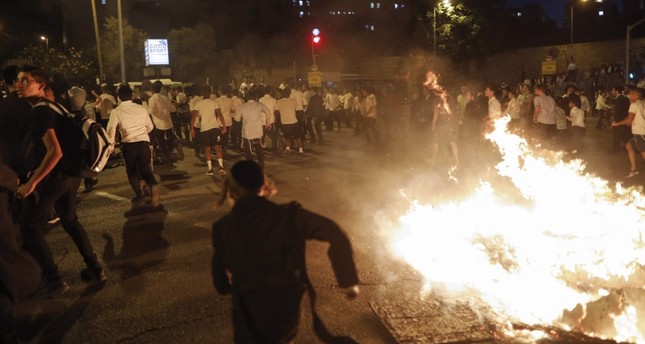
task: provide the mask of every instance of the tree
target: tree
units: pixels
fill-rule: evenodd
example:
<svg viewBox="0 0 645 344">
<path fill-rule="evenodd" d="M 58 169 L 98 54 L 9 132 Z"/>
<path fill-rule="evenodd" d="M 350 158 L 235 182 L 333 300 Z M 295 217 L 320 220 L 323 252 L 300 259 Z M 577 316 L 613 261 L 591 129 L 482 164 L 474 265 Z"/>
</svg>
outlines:
<svg viewBox="0 0 645 344">
<path fill-rule="evenodd" d="M 123 34 L 124 50 L 126 66 L 126 79 L 133 81 L 142 79 L 143 69 L 145 66 L 145 49 L 144 45 L 148 35 L 144 32 L 135 28 L 128 24 L 127 20 L 123 19 Z M 120 58 L 119 39 L 118 20 L 114 17 L 107 17 L 104 24 L 104 32 L 101 40 L 105 75 L 102 79 L 110 81 L 120 80 Z"/>
<path fill-rule="evenodd" d="M 22 58 L 32 61 L 29 63 L 42 68 L 51 75 L 60 74 L 64 76 L 69 82 L 75 85 L 88 85 L 94 83 L 97 73 L 97 69 L 92 58 L 88 57 L 86 53 L 73 47 L 66 48 L 65 50 L 58 50 L 54 48 L 47 49 L 41 44 L 28 46 L 16 54 L 16 58 Z"/>
<path fill-rule="evenodd" d="M 168 35 L 168 41 L 170 52 L 170 61 L 174 78 L 185 81 L 200 81 L 204 80 L 206 76 L 212 76 L 219 69 L 214 65 L 222 63 L 217 58 L 216 50 L 215 30 L 209 25 L 201 23 L 193 27 L 184 27 L 180 29 L 172 30 Z"/>
<path fill-rule="evenodd" d="M 437 46 L 449 56 L 454 62 L 463 62 L 469 59 L 482 56 L 489 52 L 490 45 L 486 35 L 487 24 L 486 19 L 475 9 L 462 3 L 451 5 L 444 5 L 440 2 L 437 6 L 436 13 Z M 434 12 L 428 12 L 428 16 L 432 22 Z"/>
</svg>

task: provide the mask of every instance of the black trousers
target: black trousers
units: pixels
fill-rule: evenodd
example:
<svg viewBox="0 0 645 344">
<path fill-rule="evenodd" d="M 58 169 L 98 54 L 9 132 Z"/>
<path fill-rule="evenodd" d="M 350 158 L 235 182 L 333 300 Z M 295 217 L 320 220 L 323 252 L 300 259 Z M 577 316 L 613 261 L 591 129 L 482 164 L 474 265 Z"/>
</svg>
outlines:
<svg viewBox="0 0 645 344">
<path fill-rule="evenodd" d="M 44 229 L 47 224 L 49 212 L 53 206 L 61 220 L 62 227 L 73 240 L 86 265 L 92 269 L 100 267 L 86 231 L 77 219 L 77 191 L 80 185 L 81 177 L 66 176 L 61 174 L 58 176 L 50 177 L 40 185 L 36 192 L 25 200 L 21 218 L 21 225 L 25 249 L 32 254 L 43 270 L 44 277 L 50 282 L 55 282 L 61 279 L 50 248 L 44 238 Z"/>
<path fill-rule="evenodd" d="M 307 133 L 305 118 L 305 114 L 303 110 L 296 110 L 296 116 L 298 123 L 298 127 L 300 132 L 300 136 L 299 137 L 303 138 L 303 141 L 306 137 Z"/>
<path fill-rule="evenodd" d="M 321 143 L 323 143 L 323 134 L 322 123 L 327 119 L 323 116 L 317 116 L 319 117 L 315 117 L 315 130 L 318 136 L 318 141 Z"/>
<path fill-rule="evenodd" d="M 130 143 L 122 143 L 121 149 L 125 165 L 126 173 L 129 181 L 137 197 L 142 197 L 139 181 L 143 180 L 150 186 L 158 184 L 152 172 L 152 158 L 151 149 L 149 143 L 144 141 L 140 142 Z"/>
</svg>

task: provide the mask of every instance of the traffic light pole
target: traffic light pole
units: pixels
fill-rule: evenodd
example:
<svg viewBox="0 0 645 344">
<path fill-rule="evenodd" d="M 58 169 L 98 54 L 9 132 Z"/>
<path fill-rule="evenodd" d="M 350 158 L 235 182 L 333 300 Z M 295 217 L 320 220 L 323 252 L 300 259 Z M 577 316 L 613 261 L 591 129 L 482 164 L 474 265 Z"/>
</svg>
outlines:
<svg viewBox="0 0 645 344">
<path fill-rule="evenodd" d="M 312 38 L 311 43 L 311 48 L 313 64 L 313 66 L 315 69 L 317 65 L 316 62 L 316 57 L 314 47 L 314 42 Z"/>
</svg>

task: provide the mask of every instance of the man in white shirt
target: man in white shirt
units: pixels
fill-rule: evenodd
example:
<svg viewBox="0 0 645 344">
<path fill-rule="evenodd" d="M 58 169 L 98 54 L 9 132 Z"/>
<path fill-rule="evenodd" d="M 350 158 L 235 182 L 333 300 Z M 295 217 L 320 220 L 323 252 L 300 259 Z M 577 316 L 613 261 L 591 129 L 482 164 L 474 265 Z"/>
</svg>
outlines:
<svg viewBox="0 0 645 344">
<path fill-rule="evenodd" d="M 275 109 L 280 114 L 283 135 L 286 147 L 284 152 L 290 152 L 291 150 L 292 140 L 294 140 L 299 151 L 299 153 L 303 153 L 302 138 L 302 133 L 296 115 L 297 101 L 293 98 L 288 97 L 290 91 L 288 88 L 278 92 L 280 99 L 276 102 Z"/>
<path fill-rule="evenodd" d="M 197 102 L 194 107 L 195 111 L 195 116 L 193 119 L 193 124 L 199 118 L 201 125 L 201 131 L 198 139 L 204 150 L 206 158 L 207 168 L 206 175 L 213 176 L 211 150 L 215 149 L 218 162 L 220 175 L 227 175 L 223 165 L 223 159 L 222 146 L 224 143 L 224 135 L 227 131 L 224 122 L 225 122 L 217 101 L 210 98 L 211 91 L 209 86 L 203 86 L 201 92 L 203 99 Z M 195 136 L 194 130 L 191 135 Z"/>
<path fill-rule="evenodd" d="M 234 149 L 240 150 L 242 149 L 241 144 L 241 137 L 242 123 L 233 121 L 230 136 L 230 140 L 232 144 Z M 231 98 L 232 102 L 231 115 L 234 116 L 237 108 L 245 103 L 244 99 L 239 96 L 239 93 L 234 91 Z"/>
<path fill-rule="evenodd" d="M 248 101 L 237 109 L 234 120 L 238 122 L 242 122 L 242 138 L 247 160 L 254 160 L 254 157 L 257 156 L 259 165 L 264 169 L 264 151 L 261 140 L 264 134 L 264 129 L 269 127 L 268 121 L 273 115 L 271 110 L 257 100 L 262 93 L 261 87 L 256 87 L 249 92 L 248 97 Z"/>
<path fill-rule="evenodd" d="M 180 139 L 184 140 L 185 143 L 190 141 L 190 125 L 191 115 L 189 107 L 189 100 L 187 95 L 184 91 L 182 87 L 177 88 L 177 93 L 175 97 L 175 101 L 178 120 L 178 124 L 179 130 L 177 131 L 180 136 Z"/>
<path fill-rule="evenodd" d="M 295 86 L 291 91 L 289 97 L 296 100 L 296 116 L 298 123 L 299 129 L 301 132 L 300 137 L 305 138 L 307 133 L 306 131 L 304 110 L 305 106 L 304 93 Z"/>
<path fill-rule="evenodd" d="M 149 133 L 155 128 L 144 106 L 132 102 L 133 91 L 129 86 L 125 85 L 118 88 L 118 94 L 121 104 L 111 112 L 106 131 L 110 142 L 115 142 L 116 132 L 118 129 L 121 136 L 121 151 L 125 163 L 126 175 L 131 186 L 135 193 L 135 197 L 132 201 L 133 205 L 138 206 L 145 204 L 145 188 L 149 188 L 151 195 L 151 204 L 154 208 L 160 205 L 160 190 L 152 171 L 152 157 Z"/>
<path fill-rule="evenodd" d="M 496 93 L 495 88 L 491 85 L 487 85 L 484 91 L 484 95 L 488 98 L 488 117 L 491 122 L 501 117 L 502 115 L 501 103 L 499 101 L 496 97 Z"/>
<path fill-rule="evenodd" d="M 348 128 L 352 128 L 352 111 L 354 99 L 354 96 L 349 88 L 344 89 L 344 93 L 341 98 L 342 105 L 343 111 L 343 117 L 346 123 Z"/>
<path fill-rule="evenodd" d="M 569 116 L 566 116 L 567 120 L 571 122 L 571 151 L 573 154 L 580 153 L 584 152 L 585 123 L 585 113 L 580 107 L 581 101 L 577 94 L 573 94 L 568 97 L 568 105 L 570 109 Z"/>
<path fill-rule="evenodd" d="M 101 93 L 99 97 L 97 97 L 97 101 L 95 105 L 95 108 L 98 113 L 100 118 L 99 123 L 105 128 L 110 117 L 110 114 L 113 108 L 117 106 L 117 102 L 115 98 L 109 92 L 109 86 L 105 83 L 101 85 Z"/>
<path fill-rule="evenodd" d="M 361 93 L 364 98 L 362 102 L 361 114 L 363 119 L 363 125 L 366 136 L 368 142 L 372 143 L 380 144 L 380 135 L 376 127 L 376 121 L 378 117 L 377 105 L 377 101 L 376 97 L 372 91 L 366 87 L 361 88 Z"/>
<path fill-rule="evenodd" d="M 224 139 L 222 147 L 225 151 L 229 141 L 229 137 L 233 123 L 233 117 L 231 111 L 233 106 L 232 93 L 232 88 L 228 85 L 224 85 L 221 89 L 220 95 L 216 99 L 223 117 L 224 119 L 224 125 L 227 129 L 224 135 Z"/>
<path fill-rule="evenodd" d="M 331 125 L 326 128 L 330 131 L 333 131 L 334 126 L 334 122 L 337 122 L 339 131 L 341 130 L 341 114 L 342 106 L 340 97 L 337 92 L 336 88 L 330 88 L 328 93 L 325 99 L 326 101 L 326 106 L 329 112 L 329 121 Z"/>
<path fill-rule="evenodd" d="M 534 121 L 539 127 L 541 137 L 552 145 L 557 132 L 556 124 L 555 111 L 556 104 L 552 97 L 546 94 L 545 86 L 541 85 L 537 85 L 535 89 L 534 106 L 534 116 L 533 114 Z"/>
<path fill-rule="evenodd" d="M 264 89 L 264 95 L 257 101 L 269 109 L 270 116 L 267 117 L 267 124 L 264 133 L 271 139 L 272 153 L 278 153 L 278 143 L 280 139 L 280 135 L 275 118 L 275 107 L 277 100 L 271 95 L 273 91 L 272 87 L 266 86 Z"/>
<path fill-rule="evenodd" d="M 201 128 L 201 124 L 196 114 L 196 111 L 194 107 L 196 103 L 204 98 L 199 94 L 200 90 L 197 86 L 193 89 L 196 90 L 198 94 L 191 98 L 189 102 L 190 117 L 188 125 L 189 131 L 189 136 L 191 140 L 193 147 L 195 155 L 198 159 L 202 160 L 201 153 L 203 150 L 200 144 L 198 139 Z M 194 132 L 196 134 L 194 136 L 190 133 Z"/>
<path fill-rule="evenodd" d="M 162 87 L 162 83 L 159 81 L 155 81 L 152 85 L 153 94 L 148 101 L 148 104 L 155 129 L 154 133 L 161 152 L 164 156 L 165 160 L 170 161 L 170 152 L 174 149 L 176 149 L 179 160 L 184 160 L 184 154 L 183 149 L 177 137 L 173 131 L 173 123 L 170 114 L 176 110 L 170 99 L 161 93 Z"/>
<path fill-rule="evenodd" d="M 627 142 L 626 147 L 630 164 L 630 171 L 626 178 L 630 178 L 639 174 L 636 164 L 636 151 L 640 152 L 641 156 L 645 159 L 645 104 L 642 99 L 643 90 L 633 86 L 629 86 L 629 98 L 631 103 L 628 112 L 628 116 L 623 121 L 617 122 L 612 122 L 612 127 L 623 125 L 631 125 L 633 137 Z"/>
</svg>

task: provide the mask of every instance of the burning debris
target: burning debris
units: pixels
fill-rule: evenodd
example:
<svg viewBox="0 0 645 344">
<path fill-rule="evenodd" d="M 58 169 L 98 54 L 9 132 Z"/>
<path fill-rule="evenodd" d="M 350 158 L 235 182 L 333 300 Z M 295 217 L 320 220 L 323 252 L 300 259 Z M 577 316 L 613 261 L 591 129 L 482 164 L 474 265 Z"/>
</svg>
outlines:
<svg viewBox="0 0 645 344">
<path fill-rule="evenodd" d="M 450 325 L 435 318 L 446 316 L 445 308 L 435 309 L 435 304 L 416 305 L 428 310 L 423 317 L 428 333 L 418 334 L 419 329 L 399 337 L 402 343 L 438 343 L 487 341 L 520 342 L 601 342 L 609 340 L 645 343 L 645 280 L 642 268 L 645 263 L 643 233 L 645 222 L 642 211 L 645 200 L 637 189 L 626 189 L 618 185 L 611 187 L 607 181 L 584 173 L 584 164 L 580 161 L 564 162 L 556 153 L 548 152 L 537 154 L 524 139 L 507 131 L 508 117 L 495 120 L 493 129 L 487 136 L 499 149 L 503 160 L 497 165 L 498 173 L 511 181 L 525 202 L 521 204 L 502 200 L 490 184 L 485 181 L 471 197 L 461 201 L 433 206 L 413 202 L 410 211 L 395 224 L 384 231 L 394 253 L 423 275 L 426 282 L 421 294 L 440 298 L 441 304 L 462 305 L 464 300 L 471 300 L 464 306 L 452 307 L 454 314 L 448 313 Z M 387 318 L 388 308 L 399 307 L 403 314 L 408 305 L 373 305 L 375 312 Z M 395 334 L 398 324 L 412 321 L 404 316 L 383 321 Z M 431 74 L 426 85 L 437 85 Z"/>
</svg>

